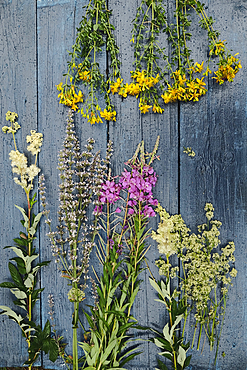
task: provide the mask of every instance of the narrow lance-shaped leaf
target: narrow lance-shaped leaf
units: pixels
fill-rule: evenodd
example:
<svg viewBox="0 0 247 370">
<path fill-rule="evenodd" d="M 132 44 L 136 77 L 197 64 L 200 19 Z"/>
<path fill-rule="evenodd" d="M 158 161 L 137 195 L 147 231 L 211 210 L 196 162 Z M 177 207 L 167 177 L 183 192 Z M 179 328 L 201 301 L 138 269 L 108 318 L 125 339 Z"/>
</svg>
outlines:
<svg viewBox="0 0 247 370">
<path fill-rule="evenodd" d="M 18 209 L 19 209 L 22 214 L 24 218 L 24 226 L 27 230 L 29 224 L 29 220 L 27 215 L 26 214 L 26 213 L 24 209 L 16 205 L 14 206 Z"/>
</svg>

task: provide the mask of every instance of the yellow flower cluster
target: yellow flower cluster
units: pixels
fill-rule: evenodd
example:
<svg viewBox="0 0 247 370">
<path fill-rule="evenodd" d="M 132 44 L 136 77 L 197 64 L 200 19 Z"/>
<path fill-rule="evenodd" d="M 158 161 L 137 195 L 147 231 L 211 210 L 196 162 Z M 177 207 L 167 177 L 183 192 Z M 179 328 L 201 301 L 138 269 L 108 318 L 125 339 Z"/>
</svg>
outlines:
<svg viewBox="0 0 247 370">
<path fill-rule="evenodd" d="M 218 70 L 215 73 L 216 77 L 213 77 L 220 85 L 224 83 L 226 80 L 230 82 L 232 82 L 236 75 L 240 68 L 241 69 L 242 68 L 241 63 L 238 58 L 235 58 L 236 55 L 239 55 L 237 54 L 233 55 L 235 56 L 230 56 L 225 63 L 220 65 Z"/>
<path fill-rule="evenodd" d="M 91 78 L 90 71 L 86 70 L 84 70 L 82 69 L 82 65 L 81 62 L 78 66 L 78 73 L 79 79 L 80 79 L 86 82 L 90 82 Z"/>
<path fill-rule="evenodd" d="M 143 91 L 147 89 L 149 89 L 159 82 L 159 74 L 156 75 L 156 77 L 149 77 L 147 76 L 147 72 L 144 70 L 140 72 L 138 71 L 131 72 L 131 77 L 135 80 L 136 80 L 137 85 L 139 85 L 140 89 Z"/>
<path fill-rule="evenodd" d="M 93 112 L 91 112 L 85 116 L 87 117 L 89 123 L 92 124 L 98 123 L 102 123 L 102 121 L 99 115 L 92 111 Z"/>
<path fill-rule="evenodd" d="M 224 42 L 227 40 L 220 41 L 222 40 L 219 40 L 215 43 L 213 43 L 211 49 L 209 53 L 210 55 L 214 55 L 213 54 L 217 56 L 219 53 L 225 51 L 225 47 Z"/>
<path fill-rule="evenodd" d="M 78 106 L 77 103 L 83 102 L 83 95 L 80 89 L 77 95 L 75 91 L 75 86 L 71 85 L 70 89 L 66 90 L 62 83 L 62 82 L 58 85 L 57 86 L 57 90 L 60 91 L 58 98 L 60 98 L 60 103 L 70 107 L 71 109 L 75 111 L 78 110 Z"/>
<path fill-rule="evenodd" d="M 151 77 L 147 76 L 147 72 L 144 70 L 140 72 L 138 71 L 131 71 L 131 77 L 136 81 L 129 84 L 128 83 L 124 84 L 122 79 L 118 78 L 116 82 L 112 82 L 110 86 L 110 90 L 114 96 L 115 92 L 116 93 L 121 96 L 126 97 L 129 95 L 136 96 L 138 99 L 139 94 L 148 90 L 152 87 L 159 82 L 159 74 L 156 75 L 156 77 Z M 153 113 L 163 113 L 163 110 L 156 101 L 153 106 L 148 104 L 147 99 L 141 97 L 139 105 L 140 112 L 146 114 L 152 107 Z"/>
<path fill-rule="evenodd" d="M 116 121 L 116 111 L 107 111 L 105 108 L 103 112 L 102 110 L 100 113 L 101 117 L 108 121 Z"/>
<path fill-rule="evenodd" d="M 161 96 L 166 104 L 172 102 L 176 102 L 177 100 L 182 101 L 198 101 L 201 96 L 206 94 L 207 90 L 204 86 L 207 84 L 203 81 L 204 77 L 200 79 L 198 78 L 190 80 L 191 79 L 187 79 L 185 74 L 182 75 L 180 70 L 178 70 L 173 73 L 173 77 L 175 81 L 172 86 L 168 84 L 168 90 Z M 192 66 L 193 71 L 197 72 L 201 72 L 203 69 L 203 62 L 200 66 L 197 62 L 193 68 Z"/>
<path fill-rule="evenodd" d="M 123 84 L 123 79 L 118 78 L 116 82 L 111 83 L 110 88 L 112 94 L 117 93 L 122 96 L 125 97 L 129 94 L 130 95 L 138 97 L 141 91 L 146 91 L 144 90 L 149 89 L 159 82 L 159 74 L 156 75 L 156 77 L 149 77 L 148 78 L 147 73 L 144 69 L 142 72 L 136 71 L 131 71 L 131 77 L 137 82 Z"/>
</svg>

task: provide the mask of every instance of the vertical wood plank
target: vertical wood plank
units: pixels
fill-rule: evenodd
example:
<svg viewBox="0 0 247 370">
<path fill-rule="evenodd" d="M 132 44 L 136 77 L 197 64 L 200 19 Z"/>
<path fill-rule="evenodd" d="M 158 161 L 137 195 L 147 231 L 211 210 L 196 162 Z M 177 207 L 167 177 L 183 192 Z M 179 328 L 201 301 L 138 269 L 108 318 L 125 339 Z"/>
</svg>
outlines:
<svg viewBox="0 0 247 370">
<path fill-rule="evenodd" d="M 37 130 L 37 119 L 36 94 L 37 90 L 36 81 L 36 6 L 34 1 L 28 0 L 24 2 L 20 0 L 2 0 L 0 4 L 0 73 L 1 77 L 0 96 L 1 118 L 1 127 L 5 125 L 5 115 L 8 110 L 18 112 L 21 127 L 16 136 L 18 149 L 26 154 L 26 135 L 30 133 L 31 128 Z M 15 256 L 11 250 L 3 250 L 4 246 L 14 245 L 12 239 L 17 237 L 21 228 L 20 220 L 22 214 L 13 206 L 16 204 L 22 207 L 26 208 L 26 197 L 24 191 L 14 183 L 9 156 L 9 152 L 14 149 L 12 135 L 5 135 L 1 129 L 0 138 L 0 203 L 1 215 L 0 226 L 1 234 L 0 257 L 0 282 L 10 281 L 8 266 L 9 259 Z M 17 325 L 6 316 L 0 316 L 0 366 L 20 366 L 28 359 L 26 343 Z M 14 297 L 8 289 L 0 288 L 0 304 L 15 308 L 13 301 Z"/>
<path fill-rule="evenodd" d="M 57 224 L 57 213 L 59 205 L 58 195 L 59 175 L 57 168 L 57 155 L 62 148 L 62 144 L 65 137 L 65 131 L 68 108 L 60 105 L 57 97 L 58 93 L 55 85 L 59 84 L 66 70 L 69 57 L 68 53 L 75 40 L 77 28 L 85 11 L 81 8 L 89 3 L 85 0 L 66 0 L 60 1 L 40 0 L 38 4 L 38 95 L 39 129 L 44 135 L 44 144 L 40 159 L 42 169 L 46 179 L 48 209 L 52 210 L 49 216 L 52 220 L 52 225 L 54 232 Z M 48 231 L 44 223 L 40 230 L 41 260 L 51 260 L 50 265 L 44 269 L 41 280 L 45 290 L 42 296 L 42 320 L 44 324 L 49 317 L 48 295 L 52 294 L 54 298 L 55 322 L 58 334 L 64 336 L 64 342 L 69 344 L 66 348 L 67 353 L 72 355 L 72 305 L 68 300 L 67 294 L 70 288 L 67 284 L 67 280 L 60 277 L 60 273 L 57 269 L 52 256 L 49 241 L 46 235 Z M 96 140 L 95 151 L 100 150 L 104 156 L 107 142 L 107 127 L 106 123 L 91 126 L 78 112 L 75 116 L 75 126 L 81 145 L 82 151 L 88 137 L 92 137 Z M 45 368 L 59 369 L 63 363 L 60 359 L 53 365 L 45 355 L 42 362 Z M 98 58 L 98 63 L 106 70 L 106 55 L 103 51 Z M 86 298 L 84 307 L 91 301 Z M 78 339 L 83 340 L 81 335 Z M 81 311 L 83 325 L 83 315 Z"/>
<path fill-rule="evenodd" d="M 246 90 L 242 87 L 246 85 L 246 55 L 244 35 L 246 31 L 246 21 L 247 7 L 239 1 L 208 1 L 208 14 L 215 18 L 216 22 L 214 26 L 221 32 L 221 40 L 227 40 L 227 47 L 233 50 L 233 54 L 239 52 L 243 67 L 237 75 L 233 83 L 226 83 L 221 86 L 209 79 L 209 92 L 197 103 L 181 104 L 181 180 L 180 184 L 181 194 L 181 214 L 194 232 L 196 224 L 204 222 L 204 206 L 206 202 L 212 202 L 215 208 L 215 218 L 222 222 L 220 241 L 224 244 L 234 239 L 236 247 L 235 256 L 238 275 L 229 291 L 226 314 L 216 369 L 244 368 L 246 361 L 245 345 L 246 341 L 246 317 L 245 313 L 246 293 L 246 269 L 245 265 L 246 253 L 245 243 L 246 225 L 246 168 L 245 164 L 246 152 Z M 210 352 L 207 344 L 202 355 L 194 349 L 192 353 L 191 369 L 213 369 L 214 354 Z M 206 40 L 202 42 L 204 36 L 198 31 L 193 49 L 195 60 L 199 62 L 205 59 Z M 191 146 L 196 153 L 196 157 L 192 159 L 183 154 L 183 146 Z M 223 359 L 221 355 L 224 351 L 226 355 Z"/>
<path fill-rule="evenodd" d="M 161 204 L 172 212 L 177 212 L 177 109 L 176 105 L 165 107 L 165 112 L 161 115 L 157 115 L 150 113 L 141 116 L 138 105 L 140 100 L 133 97 L 128 97 L 122 101 L 118 96 L 115 99 L 118 114 L 117 118 L 117 122 L 110 123 L 109 131 L 109 135 L 114 144 L 114 156 L 113 161 L 114 175 L 121 173 L 127 160 L 132 157 L 137 146 L 140 141 L 144 139 L 146 152 L 150 152 L 153 149 L 157 136 L 160 135 L 160 143 L 158 153 L 161 160 L 155 162 L 154 167 L 158 174 L 158 180 L 155 190 L 155 196 L 159 198 Z M 133 49 L 130 42 L 131 37 L 132 21 L 135 16 L 137 7 L 140 5 L 140 1 L 129 2 L 112 0 L 109 3 L 109 9 L 113 9 L 113 23 L 117 31 L 115 31 L 117 42 L 120 48 L 120 58 L 122 65 L 122 76 L 125 82 L 130 82 L 130 71 L 134 70 L 133 63 L 134 59 L 133 54 Z M 140 278 L 142 279 L 141 288 L 138 294 L 133 307 L 133 316 L 144 326 L 155 324 L 165 325 L 165 310 L 153 301 L 156 297 L 155 293 L 151 287 L 148 279 L 149 275 L 148 270 L 141 274 Z M 141 345 L 142 354 L 138 356 L 125 366 L 129 369 L 150 369 L 155 367 L 156 362 L 157 350 L 154 345 L 144 341 Z M 152 246 L 147 256 L 153 274 L 158 278 L 158 273 L 157 269 L 154 265 L 155 260 L 159 257 L 157 249 L 152 242 Z M 157 227 L 157 219 L 151 221 L 151 226 Z M 167 41 L 161 40 L 165 44 Z M 137 338 L 140 334 L 135 334 Z M 152 241 L 148 240 L 149 245 Z"/>
</svg>

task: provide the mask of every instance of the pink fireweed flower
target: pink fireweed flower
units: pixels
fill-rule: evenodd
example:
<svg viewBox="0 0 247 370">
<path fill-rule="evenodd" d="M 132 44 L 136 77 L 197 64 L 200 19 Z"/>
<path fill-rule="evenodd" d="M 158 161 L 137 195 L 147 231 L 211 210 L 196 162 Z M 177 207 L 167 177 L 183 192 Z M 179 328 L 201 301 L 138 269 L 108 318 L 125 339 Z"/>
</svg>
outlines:
<svg viewBox="0 0 247 370">
<path fill-rule="evenodd" d="M 119 194 L 121 190 L 121 186 L 119 184 L 115 184 L 114 180 L 111 181 L 107 180 L 106 182 L 102 184 L 102 188 L 100 192 L 99 201 L 99 202 L 103 204 L 109 202 L 109 203 L 113 203 L 119 199 Z"/>
<path fill-rule="evenodd" d="M 133 215 L 135 212 L 135 207 L 139 201 L 143 209 L 142 214 L 147 217 L 155 216 L 155 212 L 153 210 L 150 206 L 154 206 L 158 204 L 158 200 L 153 199 L 152 188 L 156 184 L 157 178 L 155 173 L 152 167 L 147 165 L 142 168 L 138 166 L 131 164 L 132 171 L 130 172 L 124 169 L 120 178 L 120 182 L 123 189 L 127 190 L 129 193 L 129 199 L 128 206 L 130 207 L 128 213 L 129 215 Z"/>
</svg>

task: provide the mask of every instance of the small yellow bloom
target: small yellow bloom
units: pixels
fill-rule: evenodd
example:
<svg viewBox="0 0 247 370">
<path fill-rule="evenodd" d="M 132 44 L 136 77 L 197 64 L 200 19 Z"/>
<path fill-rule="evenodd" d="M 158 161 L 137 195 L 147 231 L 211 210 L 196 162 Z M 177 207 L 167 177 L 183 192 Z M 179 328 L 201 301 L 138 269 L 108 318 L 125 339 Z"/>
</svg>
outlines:
<svg viewBox="0 0 247 370">
<path fill-rule="evenodd" d="M 203 67 L 204 62 L 203 60 L 201 64 L 200 64 L 196 62 L 194 67 L 194 71 L 198 73 L 201 73 L 202 72 L 204 68 Z"/>
<path fill-rule="evenodd" d="M 100 113 L 101 117 L 108 121 L 116 121 L 116 111 L 107 111 L 105 108 L 103 112 L 101 111 Z"/>
<path fill-rule="evenodd" d="M 147 104 L 143 104 L 143 102 L 140 102 L 139 104 L 139 108 L 141 112 L 142 113 L 144 114 L 148 112 L 151 107 L 152 109 L 152 106 Z"/>
<path fill-rule="evenodd" d="M 154 108 L 152 108 L 154 113 L 158 113 L 162 114 L 164 110 L 164 109 L 161 108 L 158 104 L 154 104 L 153 107 Z"/>
</svg>

